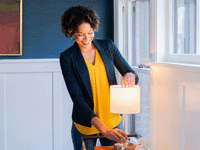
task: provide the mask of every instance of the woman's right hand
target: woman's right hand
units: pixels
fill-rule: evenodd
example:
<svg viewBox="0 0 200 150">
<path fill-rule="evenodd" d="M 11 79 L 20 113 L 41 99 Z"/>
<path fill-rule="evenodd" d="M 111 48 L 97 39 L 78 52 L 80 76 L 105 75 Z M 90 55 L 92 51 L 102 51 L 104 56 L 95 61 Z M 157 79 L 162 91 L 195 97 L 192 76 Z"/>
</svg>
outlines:
<svg viewBox="0 0 200 150">
<path fill-rule="evenodd" d="M 95 118 L 94 116 L 91 120 L 91 124 L 95 126 L 102 134 L 105 137 L 110 140 L 116 141 L 118 143 L 125 143 L 128 141 L 126 140 L 127 134 L 125 132 L 117 128 L 112 129 L 108 129 L 100 120 L 99 118 L 95 116 Z"/>
<path fill-rule="evenodd" d="M 103 133 L 102 133 L 104 137 L 105 137 L 110 140 L 116 141 L 118 143 L 127 143 L 126 136 L 127 138 L 127 134 L 123 131 L 117 128 L 113 128 L 115 129 L 108 129 Z"/>
</svg>

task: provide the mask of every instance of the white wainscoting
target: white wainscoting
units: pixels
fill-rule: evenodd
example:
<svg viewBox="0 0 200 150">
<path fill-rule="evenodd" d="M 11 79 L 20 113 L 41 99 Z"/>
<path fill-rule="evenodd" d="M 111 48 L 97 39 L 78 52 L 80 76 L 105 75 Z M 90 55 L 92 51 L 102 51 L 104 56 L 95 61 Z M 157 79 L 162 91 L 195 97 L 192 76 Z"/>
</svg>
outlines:
<svg viewBox="0 0 200 150">
<path fill-rule="evenodd" d="M 150 66 L 150 130 L 151 150 L 200 150 L 200 141 L 199 143 L 200 135 L 200 66 L 186 65 L 177 64 L 161 63 L 145 63 Z"/>
<path fill-rule="evenodd" d="M 72 103 L 64 82 L 61 72 L 59 61 L 58 59 L 23 59 L 19 60 L 0 60 L 0 150 L 73 150 L 70 130 L 72 122 L 71 119 Z"/>
<path fill-rule="evenodd" d="M 144 68 L 132 67 L 133 70 L 138 74 L 139 78 L 139 82 L 138 84 L 141 88 L 141 92 L 140 109 L 140 113 L 132 115 L 130 115 L 130 121 L 127 118 L 127 122 L 130 122 L 131 122 L 128 127 L 129 130 L 130 128 L 130 132 L 128 133 L 133 133 L 135 132 L 140 135 L 141 136 L 149 138 L 149 122 L 150 98 L 150 69 L 146 68 Z M 134 126 L 135 127 L 135 131 L 133 130 L 134 132 L 131 132 L 131 128 L 132 130 Z M 127 116 L 129 116 L 128 114 Z"/>
</svg>

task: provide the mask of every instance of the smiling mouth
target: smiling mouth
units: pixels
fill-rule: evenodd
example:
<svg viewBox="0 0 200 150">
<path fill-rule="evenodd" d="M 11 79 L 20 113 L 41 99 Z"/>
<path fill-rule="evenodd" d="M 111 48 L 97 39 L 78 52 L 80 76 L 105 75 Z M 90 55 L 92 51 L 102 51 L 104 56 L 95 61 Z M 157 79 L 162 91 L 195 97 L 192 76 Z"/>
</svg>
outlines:
<svg viewBox="0 0 200 150">
<path fill-rule="evenodd" d="M 87 42 L 83 42 L 84 45 L 87 45 L 91 42 L 89 41 Z"/>
</svg>

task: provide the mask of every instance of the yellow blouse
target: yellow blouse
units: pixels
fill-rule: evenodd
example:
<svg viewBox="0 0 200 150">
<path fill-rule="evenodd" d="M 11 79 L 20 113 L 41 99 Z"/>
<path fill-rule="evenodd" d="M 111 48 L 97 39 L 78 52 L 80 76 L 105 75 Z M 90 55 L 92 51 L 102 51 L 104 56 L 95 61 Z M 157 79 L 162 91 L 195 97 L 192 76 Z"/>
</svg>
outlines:
<svg viewBox="0 0 200 150">
<path fill-rule="evenodd" d="M 110 88 L 105 67 L 100 55 L 98 51 L 96 50 L 95 60 L 95 64 L 94 65 L 90 63 L 87 59 L 84 58 L 86 64 L 88 69 L 90 78 L 93 96 L 94 107 L 94 111 L 98 116 L 99 119 L 110 129 L 114 128 L 115 127 L 120 124 L 121 119 L 121 115 L 119 114 L 114 114 L 110 112 Z M 90 135 L 100 133 L 93 125 L 92 125 L 91 129 L 90 127 L 83 126 L 74 122 L 75 125 L 79 132 L 86 135 Z"/>
</svg>

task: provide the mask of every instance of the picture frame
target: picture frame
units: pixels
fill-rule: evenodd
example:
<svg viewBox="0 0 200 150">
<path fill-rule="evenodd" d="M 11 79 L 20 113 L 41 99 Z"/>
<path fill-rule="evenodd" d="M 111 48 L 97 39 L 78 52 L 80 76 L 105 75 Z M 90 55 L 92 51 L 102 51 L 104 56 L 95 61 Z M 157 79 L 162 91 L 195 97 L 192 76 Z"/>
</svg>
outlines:
<svg viewBox="0 0 200 150">
<path fill-rule="evenodd" d="M 23 0 L 8 0 L 4 1 L 1 1 L 0 4 L 0 18 L 3 18 L 1 19 L 0 20 L 0 56 L 22 56 L 22 24 L 23 4 Z"/>
</svg>

